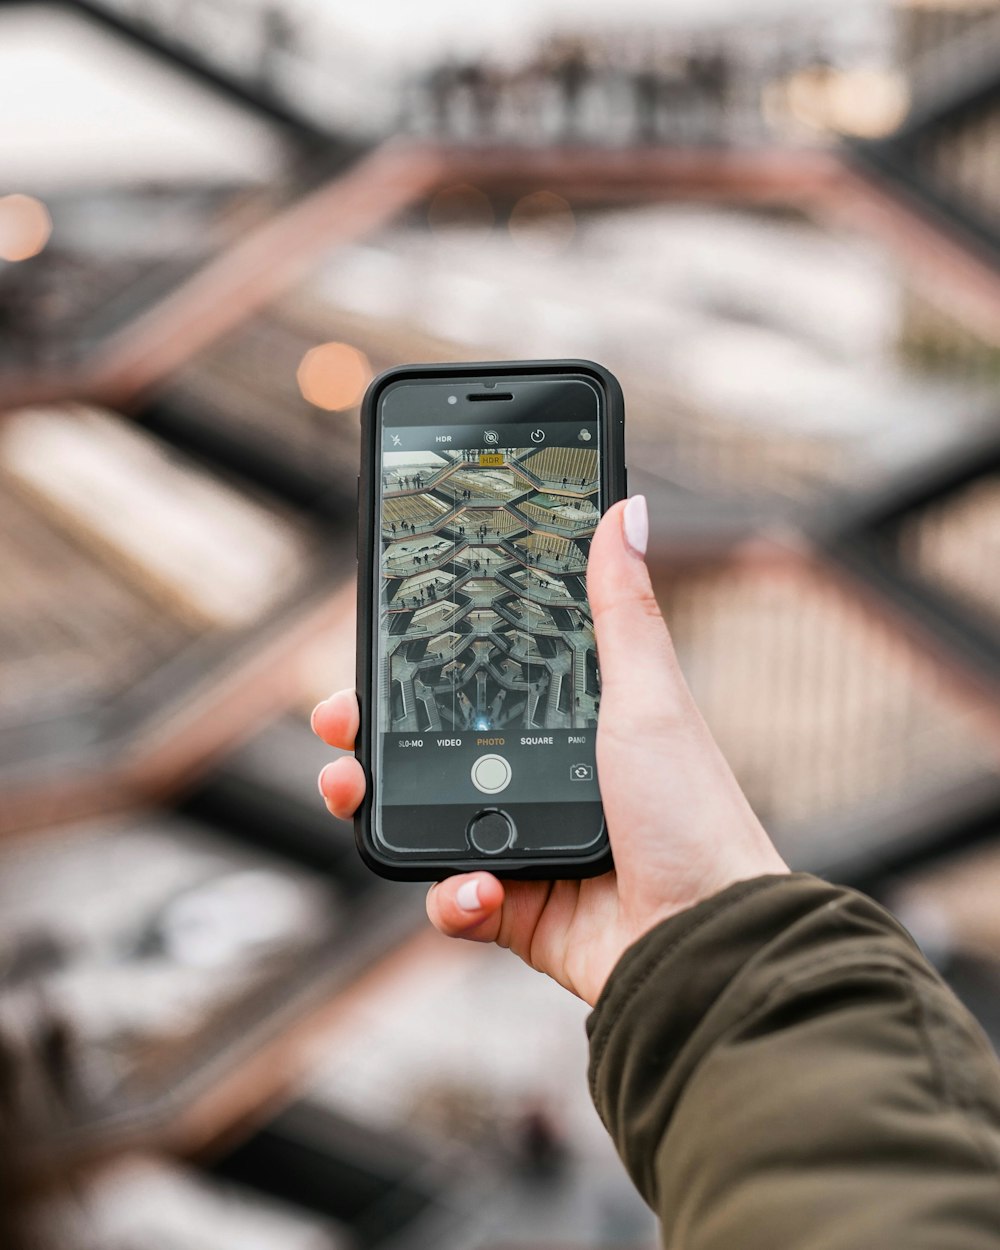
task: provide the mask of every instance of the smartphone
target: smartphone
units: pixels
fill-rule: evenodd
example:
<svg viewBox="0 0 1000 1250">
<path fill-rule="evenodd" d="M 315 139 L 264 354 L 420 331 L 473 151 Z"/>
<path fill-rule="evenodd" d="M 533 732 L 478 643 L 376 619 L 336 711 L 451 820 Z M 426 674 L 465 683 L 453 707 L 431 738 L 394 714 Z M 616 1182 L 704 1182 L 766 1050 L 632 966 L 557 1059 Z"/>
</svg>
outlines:
<svg viewBox="0 0 1000 1250">
<path fill-rule="evenodd" d="M 625 494 L 624 406 L 620 385 L 606 369 L 590 362 L 571 360 L 403 366 L 380 374 L 369 387 L 362 408 L 362 470 L 359 480 L 358 692 L 362 718 L 355 750 L 369 783 L 355 826 L 359 852 L 375 873 L 395 879 L 433 880 L 483 867 L 507 877 L 549 878 L 590 876 L 610 869 L 611 859 L 595 768 L 600 679 L 586 579 L 590 542 L 601 513 Z"/>
</svg>

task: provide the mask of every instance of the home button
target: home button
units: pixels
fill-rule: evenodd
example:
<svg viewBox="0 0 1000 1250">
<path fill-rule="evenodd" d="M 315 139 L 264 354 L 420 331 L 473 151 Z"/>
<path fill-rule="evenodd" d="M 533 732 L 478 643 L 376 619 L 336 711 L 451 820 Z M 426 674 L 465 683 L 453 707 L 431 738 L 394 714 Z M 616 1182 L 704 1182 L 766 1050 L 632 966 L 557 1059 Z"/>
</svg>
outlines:
<svg viewBox="0 0 1000 1250">
<path fill-rule="evenodd" d="M 513 822 L 504 812 L 495 809 L 479 812 L 470 822 L 467 831 L 468 840 L 473 849 L 483 854 L 494 855 L 504 851 L 512 844 L 515 834 Z"/>
</svg>

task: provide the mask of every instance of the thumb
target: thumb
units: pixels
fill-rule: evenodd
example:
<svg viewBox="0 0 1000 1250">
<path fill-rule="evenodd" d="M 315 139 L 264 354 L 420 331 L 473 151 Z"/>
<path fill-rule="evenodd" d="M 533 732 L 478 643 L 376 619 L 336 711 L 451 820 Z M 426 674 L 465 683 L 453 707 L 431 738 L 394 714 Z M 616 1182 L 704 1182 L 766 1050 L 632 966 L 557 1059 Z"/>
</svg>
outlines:
<svg viewBox="0 0 1000 1250">
<path fill-rule="evenodd" d="M 653 919 L 691 905 L 736 881 L 787 869 L 750 807 L 695 704 L 682 676 L 669 634 L 654 597 L 644 557 L 648 527 L 645 499 L 638 495 L 608 511 L 595 532 L 590 553 L 588 580 L 602 682 L 597 751 L 600 784 L 622 897 L 642 929 Z"/>
<path fill-rule="evenodd" d="M 601 677 L 601 729 L 614 736 L 620 733 L 634 743 L 637 727 L 646 733 L 657 727 L 675 726 L 693 715 L 693 702 L 682 677 L 669 634 L 655 598 L 644 557 L 648 535 L 648 517 L 645 497 L 638 495 L 613 506 L 602 519 L 593 537 L 588 564 L 588 592 L 593 616 Z"/>
</svg>

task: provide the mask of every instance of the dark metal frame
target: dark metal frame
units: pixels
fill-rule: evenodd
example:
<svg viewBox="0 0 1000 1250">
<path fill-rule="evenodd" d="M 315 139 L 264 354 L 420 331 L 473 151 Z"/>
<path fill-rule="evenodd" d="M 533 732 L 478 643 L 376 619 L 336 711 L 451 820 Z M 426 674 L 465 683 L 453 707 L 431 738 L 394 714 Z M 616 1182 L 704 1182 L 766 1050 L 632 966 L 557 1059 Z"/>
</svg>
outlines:
<svg viewBox="0 0 1000 1250">
<path fill-rule="evenodd" d="M 281 1201 L 347 1223 L 359 1246 L 382 1250 L 423 1250 L 425 1246 L 446 1247 L 466 1242 L 469 1229 L 482 1221 L 482 1205 L 489 1202 L 491 1187 L 469 1161 L 390 1131 L 361 1124 L 307 1099 L 291 1105 L 249 1139 L 208 1166 L 211 1173 L 239 1185 L 248 1185 Z"/>
<path fill-rule="evenodd" d="M 899 613 L 908 616 L 923 634 L 931 636 L 956 667 L 964 671 L 973 682 L 991 692 L 1000 693 L 1000 640 L 988 624 L 922 579 L 903 568 L 891 550 L 900 526 L 910 517 L 948 498 L 952 493 L 986 474 L 1000 471 L 1000 427 L 922 465 L 877 494 L 848 503 L 841 514 L 817 537 L 821 548 L 833 562 L 872 588 Z"/>
<path fill-rule="evenodd" d="M 850 141 L 845 148 L 848 162 L 877 182 L 885 184 L 944 233 L 955 238 L 982 261 L 1000 272 L 1000 234 L 964 202 L 946 193 L 926 176 L 919 158 L 920 144 L 989 101 L 1000 101 L 1000 71 L 996 64 L 986 64 L 977 75 L 954 83 L 943 92 L 916 106 L 901 127 L 888 138 L 875 141 Z"/>
<path fill-rule="evenodd" d="M 989 625 L 940 590 L 903 567 L 894 554 L 894 541 L 903 522 L 982 476 L 1000 470 L 1000 429 L 994 429 L 924 463 L 876 494 L 846 502 L 837 516 L 812 534 L 820 556 L 876 601 L 966 688 L 992 699 L 1000 698 L 1000 638 Z M 944 793 L 914 809 L 896 811 L 862 829 L 843 829 L 846 851 L 829 854 L 808 866 L 816 872 L 875 894 L 881 893 L 894 876 L 1000 834 L 1000 779 L 998 775 Z"/>
<path fill-rule="evenodd" d="M 329 148 L 331 142 L 342 141 L 334 132 L 323 129 L 288 106 L 277 97 L 221 69 L 206 55 L 201 55 L 189 44 L 171 41 L 161 36 L 153 24 L 129 20 L 98 0 L 60 0 L 64 6 L 112 32 L 134 46 L 232 102 L 259 115 L 264 120 L 278 127 L 307 155 Z M 14 0 L 0 0 L 8 4 Z"/>
</svg>

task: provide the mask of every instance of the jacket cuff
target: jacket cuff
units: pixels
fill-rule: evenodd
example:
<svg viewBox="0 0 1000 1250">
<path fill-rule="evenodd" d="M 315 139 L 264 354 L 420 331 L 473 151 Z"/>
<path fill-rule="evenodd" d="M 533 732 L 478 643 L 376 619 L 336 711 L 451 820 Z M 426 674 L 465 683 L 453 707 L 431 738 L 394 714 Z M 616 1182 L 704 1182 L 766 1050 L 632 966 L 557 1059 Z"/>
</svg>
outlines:
<svg viewBox="0 0 1000 1250">
<path fill-rule="evenodd" d="M 779 976 L 788 976 L 795 966 L 815 958 L 830 935 L 829 925 L 884 938 L 887 927 L 913 945 L 905 931 L 874 903 L 852 891 L 830 885 L 807 873 L 767 876 L 741 882 L 658 925 L 627 950 L 616 965 L 586 1025 L 590 1043 L 590 1090 L 599 1115 L 622 1153 L 629 1172 L 649 1201 L 652 1181 L 647 1164 L 692 1071 L 720 1037 L 751 1010 Z"/>
</svg>

